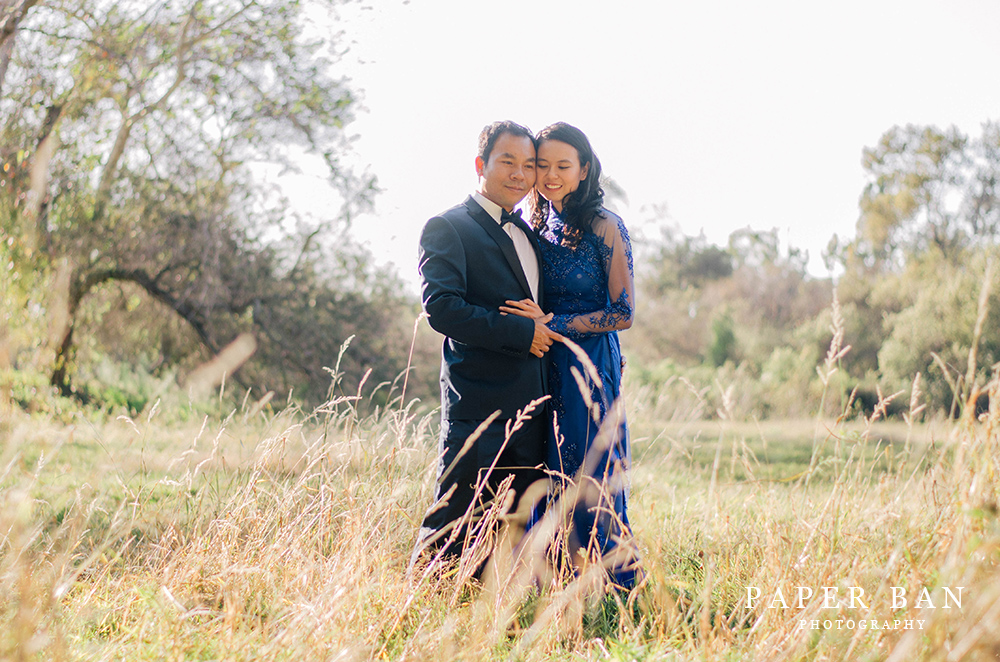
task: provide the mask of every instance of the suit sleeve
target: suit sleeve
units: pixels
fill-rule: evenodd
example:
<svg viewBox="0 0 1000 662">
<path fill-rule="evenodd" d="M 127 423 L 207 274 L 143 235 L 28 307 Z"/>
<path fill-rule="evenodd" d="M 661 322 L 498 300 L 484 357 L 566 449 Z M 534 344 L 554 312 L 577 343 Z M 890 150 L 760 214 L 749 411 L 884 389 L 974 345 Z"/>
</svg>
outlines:
<svg viewBox="0 0 1000 662">
<path fill-rule="evenodd" d="M 419 269 L 422 282 L 422 302 L 432 328 L 455 341 L 517 357 L 528 357 L 534 333 L 534 322 L 526 318 L 512 315 L 504 316 L 500 312 L 469 303 L 467 299 L 467 272 L 468 266 L 460 235 L 445 218 L 434 217 L 425 225 L 420 242 Z"/>
</svg>

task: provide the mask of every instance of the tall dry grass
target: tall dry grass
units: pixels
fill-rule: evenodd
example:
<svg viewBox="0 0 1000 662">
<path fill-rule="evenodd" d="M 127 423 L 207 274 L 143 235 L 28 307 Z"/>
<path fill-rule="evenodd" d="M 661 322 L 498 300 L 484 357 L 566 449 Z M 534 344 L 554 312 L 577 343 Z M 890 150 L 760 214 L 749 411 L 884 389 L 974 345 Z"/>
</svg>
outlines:
<svg viewBox="0 0 1000 662">
<path fill-rule="evenodd" d="M 921 406 L 917 387 L 906 423 L 885 427 L 884 404 L 859 421 L 822 419 L 786 424 L 735 420 L 725 384 L 717 384 L 724 407 L 706 424 L 704 394 L 693 387 L 682 408 L 634 394 L 626 404 L 634 438 L 630 513 L 646 577 L 632 593 L 609 592 L 597 565 L 537 589 L 502 572 L 480 585 L 455 566 L 407 572 L 416 530 L 433 491 L 436 416 L 398 398 L 387 408 L 368 407 L 361 396 L 335 397 L 314 411 L 244 404 L 225 416 L 207 416 L 195 426 L 174 423 L 156 406 L 139 417 L 64 426 L 6 408 L 0 428 L 0 660 L 51 660 L 653 659 L 712 660 L 993 660 L 1000 652 L 1000 528 L 996 522 L 1000 475 L 1000 380 L 993 374 L 989 414 L 931 426 L 917 422 Z M 921 622 L 922 629 L 837 628 L 837 621 Z M 961 607 L 943 608 L 943 587 L 963 587 Z M 840 605 L 824 606 L 822 587 L 839 587 Z M 864 588 L 864 609 L 845 600 L 850 587 Z M 894 608 L 890 587 L 904 587 L 908 605 Z M 834 371 L 841 346 L 833 346 L 820 375 Z M 794 602 L 798 585 L 815 590 L 799 609 Z M 761 598 L 748 609 L 747 586 L 759 589 Z M 785 610 L 773 599 L 780 588 L 790 606 Z M 926 586 L 934 608 L 916 600 Z"/>
</svg>

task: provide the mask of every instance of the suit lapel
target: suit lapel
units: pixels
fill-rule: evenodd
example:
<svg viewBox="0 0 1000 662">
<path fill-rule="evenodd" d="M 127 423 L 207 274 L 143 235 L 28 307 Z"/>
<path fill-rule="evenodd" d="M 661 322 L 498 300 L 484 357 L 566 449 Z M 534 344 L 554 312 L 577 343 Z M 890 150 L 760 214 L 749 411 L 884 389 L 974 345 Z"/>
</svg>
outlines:
<svg viewBox="0 0 1000 662">
<path fill-rule="evenodd" d="M 494 219 L 470 196 L 464 203 L 470 215 L 487 233 L 497 244 L 527 297 L 531 299 L 531 291 L 512 240 Z"/>
</svg>

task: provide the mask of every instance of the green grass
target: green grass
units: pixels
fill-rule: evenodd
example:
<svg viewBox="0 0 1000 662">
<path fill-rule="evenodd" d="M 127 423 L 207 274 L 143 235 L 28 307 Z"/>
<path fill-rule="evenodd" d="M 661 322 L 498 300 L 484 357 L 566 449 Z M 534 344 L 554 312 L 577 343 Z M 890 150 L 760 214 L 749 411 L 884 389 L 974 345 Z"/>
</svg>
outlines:
<svg viewBox="0 0 1000 662">
<path fill-rule="evenodd" d="M 569 579 L 540 591 L 518 584 L 501 595 L 443 571 L 408 577 L 406 570 L 419 521 L 431 498 L 437 423 L 434 415 L 398 406 L 363 414 L 346 401 L 320 411 L 235 409 L 221 415 L 217 402 L 194 419 L 163 407 L 129 418 L 80 412 L 70 418 L 8 409 L 0 427 L 0 659 L 478 659 L 879 660 L 905 649 L 909 659 L 947 659 L 947 650 L 964 645 L 965 659 L 989 659 L 998 629 L 975 629 L 998 620 L 992 612 L 1000 534 L 996 519 L 1000 449 L 995 419 L 974 425 L 944 421 L 908 426 L 898 422 L 703 420 L 677 413 L 662 417 L 645 401 L 628 403 L 633 455 L 630 513 L 647 580 L 633 593 L 604 595 L 600 587 Z M 800 617 L 853 614 L 846 608 L 825 612 L 814 602 L 801 612 L 745 607 L 747 585 L 771 592 L 780 586 L 860 586 L 882 603 L 888 586 L 974 586 L 962 610 L 933 612 L 918 639 L 903 632 L 798 631 Z M 920 613 L 911 606 L 884 616 L 911 618 Z"/>
</svg>

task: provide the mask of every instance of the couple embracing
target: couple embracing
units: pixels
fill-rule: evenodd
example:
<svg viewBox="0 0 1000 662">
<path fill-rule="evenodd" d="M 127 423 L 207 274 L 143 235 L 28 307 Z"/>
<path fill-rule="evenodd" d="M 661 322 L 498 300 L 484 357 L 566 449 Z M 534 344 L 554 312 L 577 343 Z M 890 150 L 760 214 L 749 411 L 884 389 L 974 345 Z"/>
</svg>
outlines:
<svg viewBox="0 0 1000 662">
<path fill-rule="evenodd" d="M 631 245 L 622 219 L 604 208 L 600 163 L 583 132 L 565 123 L 552 124 L 534 136 L 527 128 L 506 120 L 486 126 L 481 133 L 475 165 L 480 185 L 464 202 L 427 221 L 421 237 L 419 262 L 423 305 L 432 327 L 445 336 L 441 369 L 442 413 L 439 465 L 435 500 L 424 519 L 414 557 L 458 557 L 471 550 L 478 536 L 489 535 L 487 513 L 523 513 L 522 524 L 531 528 L 562 495 L 577 495 L 559 517 L 556 553 L 562 564 L 578 570 L 586 563 L 602 563 L 616 586 L 632 588 L 638 571 L 626 511 L 625 471 L 629 460 L 627 430 L 617 405 L 623 361 L 616 331 L 631 327 L 634 305 Z M 527 221 L 515 208 L 527 196 Z M 537 504 L 538 481 L 547 486 Z"/>
</svg>

